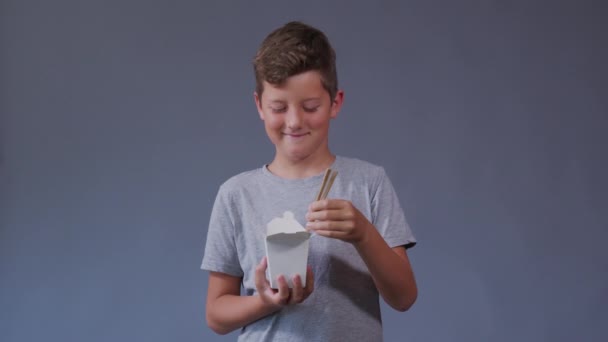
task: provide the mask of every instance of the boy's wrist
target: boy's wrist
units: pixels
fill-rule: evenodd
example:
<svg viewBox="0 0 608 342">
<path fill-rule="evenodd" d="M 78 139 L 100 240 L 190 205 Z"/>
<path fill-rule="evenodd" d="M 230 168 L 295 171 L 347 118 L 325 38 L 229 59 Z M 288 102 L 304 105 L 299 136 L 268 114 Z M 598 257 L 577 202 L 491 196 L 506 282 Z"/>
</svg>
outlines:
<svg viewBox="0 0 608 342">
<path fill-rule="evenodd" d="M 258 298 L 258 304 L 260 308 L 260 309 L 264 314 L 264 316 L 275 312 L 280 310 L 282 307 L 271 302 L 266 301 L 262 298 L 260 294 L 259 293 L 256 297 Z"/>
<path fill-rule="evenodd" d="M 372 234 L 376 231 L 375 227 L 369 221 L 364 227 L 362 230 L 360 238 L 354 241 L 353 245 L 354 244 L 356 248 L 360 248 L 363 247 L 368 244 Z"/>
</svg>

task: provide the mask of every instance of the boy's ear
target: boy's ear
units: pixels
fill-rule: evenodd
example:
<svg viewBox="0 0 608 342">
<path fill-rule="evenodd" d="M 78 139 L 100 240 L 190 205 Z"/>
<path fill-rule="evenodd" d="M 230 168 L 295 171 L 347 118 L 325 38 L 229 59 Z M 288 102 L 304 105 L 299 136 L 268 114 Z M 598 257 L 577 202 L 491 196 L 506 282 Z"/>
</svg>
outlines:
<svg viewBox="0 0 608 342">
<path fill-rule="evenodd" d="M 338 90 L 332 103 L 331 112 L 330 116 L 332 119 L 337 117 L 343 103 L 344 99 L 344 93 L 342 90 Z"/>
<path fill-rule="evenodd" d="M 258 92 L 254 92 L 254 99 L 259 116 L 262 121 L 264 121 L 263 112 L 262 113 L 261 102 L 261 97 L 256 93 Z"/>
</svg>

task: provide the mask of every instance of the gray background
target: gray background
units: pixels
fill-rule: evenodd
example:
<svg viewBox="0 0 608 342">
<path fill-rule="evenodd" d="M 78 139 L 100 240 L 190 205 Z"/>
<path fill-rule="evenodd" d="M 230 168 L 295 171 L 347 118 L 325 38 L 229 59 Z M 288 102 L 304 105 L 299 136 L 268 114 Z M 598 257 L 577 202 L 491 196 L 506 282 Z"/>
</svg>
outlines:
<svg viewBox="0 0 608 342">
<path fill-rule="evenodd" d="M 269 162 L 274 154 L 254 107 L 251 57 L 267 32 L 294 18 L 323 28 L 337 49 L 340 84 L 346 95 L 342 113 L 333 124 L 331 144 L 334 153 L 365 159 L 386 167 L 420 243 L 410 253 L 420 289 L 419 300 L 409 312 L 399 314 L 383 306 L 386 341 L 608 341 L 607 160 L 607 14 L 605 1 L 382 1 L 367 5 L 344 1 L 269 2 L 136 0 L 122 1 L 1 1 L 0 6 L 0 205 L 0 341 L 231 341 L 237 336 L 218 337 L 205 326 L 204 313 L 207 274 L 199 270 L 210 209 L 218 187 L 228 176 Z"/>
</svg>

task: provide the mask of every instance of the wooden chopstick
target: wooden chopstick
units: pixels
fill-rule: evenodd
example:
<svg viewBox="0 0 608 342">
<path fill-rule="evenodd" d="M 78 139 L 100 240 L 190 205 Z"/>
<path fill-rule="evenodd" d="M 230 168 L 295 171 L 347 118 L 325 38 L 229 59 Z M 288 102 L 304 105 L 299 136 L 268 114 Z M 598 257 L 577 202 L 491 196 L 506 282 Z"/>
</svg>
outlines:
<svg viewBox="0 0 608 342">
<path fill-rule="evenodd" d="M 338 173 L 337 171 L 333 171 L 325 188 L 324 193 L 322 196 L 322 200 L 323 199 L 327 198 L 327 196 L 331 188 Z"/>
<path fill-rule="evenodd" d="M 317 202 L 319 200 L 320 200 L 323 194 L 326 184 L 331 172 L 331 170 L 329 167 L 325 172 L 321 187 L 316 197 Z"/>
<path fill-rule="evenodd" d="M 338 173 L 337 171 L 332 171 L 331 168 L 328 168 L 325 173 L 321 187 L 317 195 L 316 200 L 321 200 L 326 198 L 331 188 Z"/>
</svg>

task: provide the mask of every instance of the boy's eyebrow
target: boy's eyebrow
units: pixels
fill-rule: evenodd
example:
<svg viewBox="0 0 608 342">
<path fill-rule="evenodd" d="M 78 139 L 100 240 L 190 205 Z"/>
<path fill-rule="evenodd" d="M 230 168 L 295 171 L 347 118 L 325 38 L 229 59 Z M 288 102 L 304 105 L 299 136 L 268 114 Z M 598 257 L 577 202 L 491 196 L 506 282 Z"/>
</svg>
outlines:
<svg viewBox="0 0 608 342">
<path fill-rule="evenodd" d="M 301 101 L 301 103 L 314 102 L 322 101 L 321 100 L 321 98 L 317 97 L 313 97 L 311 98 L 307 98 Z M 288 102 L 284 100 L 275 99 L 268 102 L 271 104 L 276 104 L 283 105 Z"/>
</svg>

